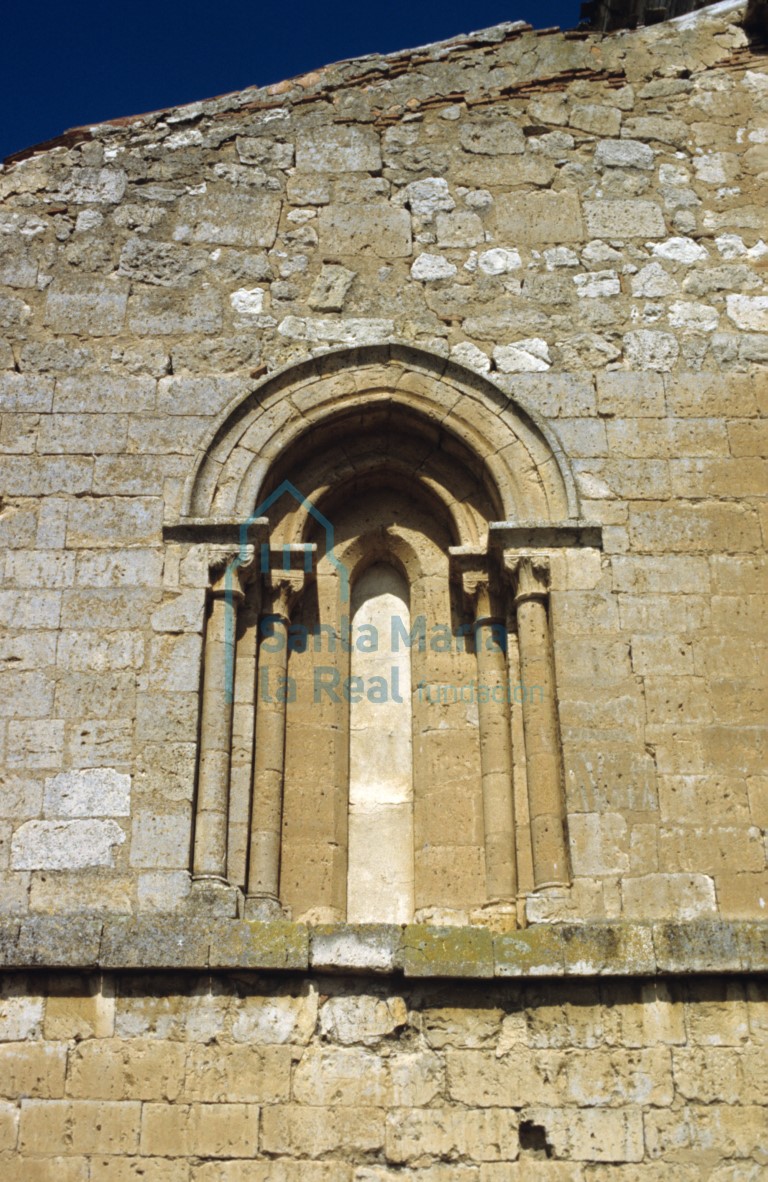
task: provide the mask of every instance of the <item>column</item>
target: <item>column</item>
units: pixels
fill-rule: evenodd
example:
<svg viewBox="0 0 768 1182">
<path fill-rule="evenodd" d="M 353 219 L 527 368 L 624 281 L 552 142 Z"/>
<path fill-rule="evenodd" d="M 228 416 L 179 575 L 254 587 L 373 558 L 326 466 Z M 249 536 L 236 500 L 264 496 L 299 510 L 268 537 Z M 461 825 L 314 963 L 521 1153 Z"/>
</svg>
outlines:
<svg viewBox="0 0 768 1182">
<path fill-rule="evenodd" d="M 232 725 L 228 831 L 227 876 L 230 883 L 244 892 L 246 885 L 251 793 L 253 769 L 256 699 L 258 624 L 261 601 L 261 582 L 257 580 L 246 588 L 245 599 L 239 608 L 237 620 Z"/>
<path fill-rule="evenodd" d="M 509 718 L 506 656 L 500 641 L 507 625 L 492 614 L 489 574 L 485 572 L 465 572 L 463 576 L 464 591 L 473 606 L 475 644 L 477 661 L 478 703 L 486 869 L 487 900 L 489 904 L 516 904 L 517 874 L 513 793 L 511 735 Z"/>
<path fill-rule="evenodd" d="M 298 571 L 274 571 L 267 576 L 264 598 L 268 610 L 259 627 L 259 644 L 255 743 L 247 894 L 245 912 L 247 918 L 267 919 L 283 915 L 279 897 L 279 885 L 285 751 L 286 695 L 279 690 L 286 685 L 288 658 L 288 634 L 292 605 L 304 585 L 305 574 Z"/>
<path fill-rule="evenodd" d="M 523 712 L 534 880 L 534 889 L 569 885 L 570 879 L 565 833 L 565 813 L 560 762 L 559 731 L 555 692 L 554 668 L 548 612 L 549 565 L 545 557 L 505 556 L 507 570 L 513 575 L 520 658 L 520 678 L 523 689 Z"/>
<path fill-rule="evenodd" d="M 200 744 L 192 872 L 194 881 L 227 886 L 227 841 L 232 712 L 231 681 L 234 669 L 237 607 L 243 598 L 239 568 L 227 575 L 227 569 L 238 555 L 236 551 L 216 560 L 212 568 L 212 585 L 209 592 L 209 612 L 205 634 Z"/>
</svg>

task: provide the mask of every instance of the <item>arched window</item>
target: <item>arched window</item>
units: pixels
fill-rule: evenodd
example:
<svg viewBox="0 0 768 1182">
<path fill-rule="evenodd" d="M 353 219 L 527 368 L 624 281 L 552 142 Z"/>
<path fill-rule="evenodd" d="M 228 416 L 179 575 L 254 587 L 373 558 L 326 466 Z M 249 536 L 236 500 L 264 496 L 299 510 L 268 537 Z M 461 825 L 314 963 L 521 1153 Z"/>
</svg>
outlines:
<svg viewBox="0 0 768 1182">
<path fill-rule="evenodd" d="M 385 365 L 356 351 L 354 367 L 342 356 L 275 379 L 272 389 L 230 411 L 190 483 L 180 534 L 197 539 L 240 527 L 240 543 L 213 570 L 206 638 L 193 870 L 198 889 L 237 888 L 245 894 L 245 913 L 259 918 L 284 913 L 306 921 L 465 922 L 499 912 L 512 925 L 521 894 L 569 882 L 549 602 L 547 546 L 579 541 L 573 490 L 549 439 L 487 383 L 460 373 L 430 375 L 390 356 Z"/>
<path fill-rule="evenodd" d="M 350 922 L 382 921 L 396 923 L 411 922 L 414 912 L 414 800 L 411 647 L 398 641 L 401 634 L 411 636 L 410 590 L 404 576 L 388 563 L 378 562 L 368 567 L 356 582 L 352 592 L 350 681 L 349 686 L 349 803 L 348 828 L 347 917 Z"/>
</svg>

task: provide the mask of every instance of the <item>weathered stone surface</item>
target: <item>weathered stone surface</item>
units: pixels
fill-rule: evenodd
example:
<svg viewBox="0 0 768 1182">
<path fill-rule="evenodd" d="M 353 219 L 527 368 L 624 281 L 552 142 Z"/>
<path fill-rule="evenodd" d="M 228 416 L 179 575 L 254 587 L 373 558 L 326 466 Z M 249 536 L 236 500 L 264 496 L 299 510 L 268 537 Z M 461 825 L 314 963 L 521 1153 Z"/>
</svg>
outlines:
<svg viewBox="0 0 768 1182">
<path fill-rule="evenodd" d="M 311 930 L 311 963 L 314 968 L 326 971 L 360 971 L 386 973 L 400 967 L 400 950 L 401 928 L 395 925 L 375 924 L 360 925 L 315 925 Z"/>
<path fill-rule="evenodd" d="M 93 866 L 114 867 L 115 848 L 126 841 L 125 831 L 113 820 L 72 820 L 68 821 L 28 821 L 17 829 L 13 838 L 11 855 L 13 868 L 19 870 L 75 870 Z"/>
<path fill-rule="evenodd" d="M 214 934 L 211 943 L 209 962 L 212 968 L 228 967 L 263 969 L 306 969 L 309 963 L 309 936 L 305 926 L 278 922 L 266 923 L 252 922 L 227 925 Z"/>
<path fill-rule="evenodd" d="M 319 231 L 321 243 L 341 256 L 354 257 L 367 250 L 384 259 L 407 257 L 411 255 L 411 234 L 410 219 L 407 212 L 379 202 L 369 204 L 351 203 L 344 205 L 322 207 L 319 216 Z"/>
<path fill-rule="evenodd" d="M 307 301 L 312 310 L 338 312 L 342 311 L 346 297 L 357 273 L 339 265 L 327 265 L 322 268 L 321 273 L 316 280 Z"/>
<path fill-rule="evenodd" d="M 492 936 L 486 929 L 452 928 L 426 928 L 419 925 L 411 925 L 405 928 L 402 946 L 403 967 L 406 977 L 462 977 L 483 978 L 492 977 L 494 969 Z"/>
<path fill-rule="evenodd" d="M 566 242 L 581 242 L 583 233 L 580 203 L 572 193 L 546 193 L 538 194 L 508 195 L 499 199 L 494 206 L 496 235 L 497 239 L 506 245 L 525 243 L 536 244 Z"/>
<path fill-rule="evenodd" d="M 586 201 L 584 207 L 588 233 L 594 237 L 617 238 L 644 238 L 663 237 L 666 232 L 664 217 L 660 207 L 652 202 L 631 200 L 603 200 L 601 201 Z"/>
<path fill-rule="evenodd" d="M 15 963 L 22 966 L 45 965 L 65 967 L 86 967 L 98 964 L 102 932 L 102 922 L 96 917 L 74 914 L 65 917 L 51 916 L 31 916 L 23 919 L 20 926 L 14 957 Z"/>
<path fill-rule="evenodd" d="M 61 774 L 47 779 L 45 787 L 44 809 L 47 817 L 73 817 L 130 816 L 131 777 L 120 773 L 111 768 L 95 768 Z"/>
<path fill-rule="evenodd" d="M 162 916 L 127 919 L 111 918 L 104 923 L 99 959 L 104 968 L 140 968 L 150 963 L 167 968 L 207 968 L 213 926 L 210 922 L 169 914 Z"/>
<path fill-rule="evenodd" d="M 189 238 L 194 242 L 226 246 L 271 247 L 275 240 L 281 208 L 280 198 L 270 195 L 256 197 L 212 187 L 204 196 L 183 198 L 179 204 L 180 223 L 175 235 L 180 241 Z"/>
<path fill-rule="evenodd" d="M 378 136 L 373 128 L 341 125 L 325 128 L 319 133 L 315 128 L 297 136 L 297 164 L 299 168 L 313 171 L 339 173 L 358 171 L 364 172 L 375 171 L 382 167 Z"/>
<path fill-rule="evenodd" d="M 508 932 L 494 937 L 495 976 L 507 978 L 548 977 L 563 976 L 565 967 L 563 935 L 556 926 L 542 925 L 519 932 Z"/>
</svg>

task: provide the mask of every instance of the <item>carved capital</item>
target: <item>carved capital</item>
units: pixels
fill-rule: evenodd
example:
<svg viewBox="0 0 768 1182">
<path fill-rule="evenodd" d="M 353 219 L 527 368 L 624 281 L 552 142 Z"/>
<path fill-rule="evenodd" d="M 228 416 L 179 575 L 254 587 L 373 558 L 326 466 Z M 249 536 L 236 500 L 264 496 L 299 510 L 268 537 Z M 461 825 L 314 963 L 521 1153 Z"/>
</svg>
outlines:
<svg viewBox="0 0 768 1182">
<path fill-rule="evenodd" d="M 226 598 L 229 594 L 235 601 L 241 601 L 244 597 L 244 588 L 255 572 L 255 557 L 256 551 L 254 546 L 210 545 L 207 554 L 211 595 L 216 598 Z"/>
<path fill-rule="evenodd" d="M 492 616 L 490 576 L 488 570 L 477 569 L 461 571 L 461 583 L 464 596 L 476 620 L 488 619 Z"/>
<path fill-rule="evenodd" d="M 259 567 L 263 582 L 263 601 L 266 611 L 288 620 L 296 601 L 308 583 L 314 576 L 317 557 L 317 547 L 313 544 L 290 544 L 260 547 Z"/>
<path fill-rule="evenodd" d="M 549 591 L 549 561 L 547 557 L 538 555 L 526 555 L 515 552 L 505 551 L 503 558 L 505 572 L 512 582 L 516 604 L 531 600 L 546 601 Z"/>
<path fill-rule="evenodd" d="M 269 614 L 276 615 L 288 621 L 295 604 L 307 584 L 307 574 L 302 571 L 270 571 L 264 577 L 264 601 L 265 607 L 269 604 Z"/>
</svg>

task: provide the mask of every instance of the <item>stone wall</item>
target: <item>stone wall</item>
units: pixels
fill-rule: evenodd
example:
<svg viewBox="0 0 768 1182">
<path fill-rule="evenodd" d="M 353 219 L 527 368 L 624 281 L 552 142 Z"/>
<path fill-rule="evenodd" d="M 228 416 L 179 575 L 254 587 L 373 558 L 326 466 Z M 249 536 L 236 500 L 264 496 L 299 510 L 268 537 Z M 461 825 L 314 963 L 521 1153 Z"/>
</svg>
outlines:
<svg viewBox="0 0 768 1182">
<path fill-rule="evenodd" d="M 384 1181 L 491 1182 L 519 1178 L 755 1181 L 766 1172 L 764 971 L 768 781 L 765 776 L 765 561 L 768 380 L 768 76 L 765 55 L 747 43 L 738 6 L 727 4 L 652 29 L 611 36 L 546 33 L 511 24 L 415 52 L 348 62 L 273 86 L 73 132 L 5 163 L 0 173 L 0 628 L 0 962 L 10 970 L 0 1002 L 0 1152 L 8 1179 L 110 1182 Z M 314 959 L 328 930 L 243 922 L 199 906 L 190 887 L 209 549 L 253 510 L 260 466 L 278 472 L 282 443 L 299 422 L 327 432 L 314 416 L 319 398 L 348 400 L 363 431 L 376 383 L 441 434 L 452 414 L 484 470 L 505 469 L 511 492 L 505 538 L 547 549 L 555 718 L 562 762 L 570 886 L 538 892 L 523 856 L 519 890 L 499 931 L 473 911 L 456 928 L 393 928 L 390 960 L 369 949 L 354 966 Z M 530 761 L 513 717 L 520 850 Z M 230 816 L 244 875 L 248 796 Z M 483 885 L 480 837 L 472 883 Z"/>
<path fill-rule="evenodd" d="M 334 346 L 401 340 L 486 377 L 548 426 L 577 485 L 581 518 L 602 526 L 602 551 L 571 553 L 551 597 L 574 890 L 567 904 L 541 908 L 534 918 L 762 916 L 766 896 L 764 738 L 764 627 L 765 429 L 768 305 L 765 286 L 766 58 L 750 51 L 735 7 L 632 34 L 541 36 L 514 25 L 410 54 L 346 63 L 296 80 L 171 111 L 69 133 L 58 144 L 6 165 L 0 175 L 4 295 L 0 298 L 3 479 L 1 616 L 4 628 L 0 744 L 4 768 L 0 857 L 4 908 L 44 912 L 83 906 L 125 911 L 181 906 L 188 889 L 205 577 L 183 544 L 163 541 L 162 523 L 178 519 L 186 478 L 225 408 L 238 405 L 268 374 Z M 275 431 L 292 410 L 277 397 L 266 429 Z"/>
<path fill-rule="evenodd" d="M 768 1007 L 765 986 L 714 977 L 687 981 L 534 982 L 493 987 L 451 983 L 396 985 L 344 978 L 164 975 L 47 976 L 34 974 L 4 979 L 0 992 L 0 1159 L 7 1182 L 128 1182 L 393 1182 L 404 1177 L 422 1182 L 596 1182 L 634 1179 L 691 1182 L 758 1182 L 768 1165 L 765 1104 Z"/>
</svg>

